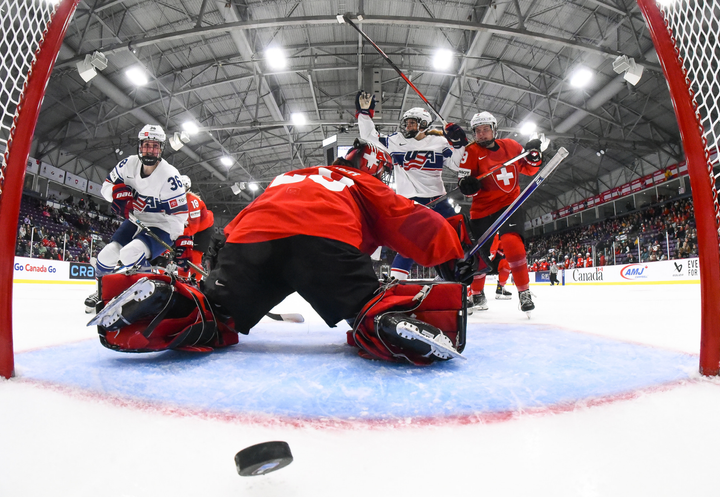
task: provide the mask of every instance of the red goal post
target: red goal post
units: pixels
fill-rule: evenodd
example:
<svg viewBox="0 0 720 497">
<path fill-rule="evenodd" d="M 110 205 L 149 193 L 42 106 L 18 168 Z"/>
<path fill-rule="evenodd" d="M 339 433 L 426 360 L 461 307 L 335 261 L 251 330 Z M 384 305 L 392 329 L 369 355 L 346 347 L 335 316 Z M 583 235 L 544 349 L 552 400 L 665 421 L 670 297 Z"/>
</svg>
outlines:
<svg viewBox="0 0 720 497">
<path fill-rule="evenodd" d="M 681 134 L 691 185 L 697 229 L 701 284 L 701 321 L 700 372 L 704 375 L 718 375 L 720 367 L 720 250 L 719 245 L 720 211 L 713 167 L 718 164 L 718 151 L 720 132 L 720 89 L 715 72 L 720 65 L 720 45 L 717 40 L 720 29 L 720 0 L 697 1 L 693 0 L 637 0 L 646 21 L 666 79 Z"/>
<path fill-rule="evenodd" d="M 0 376 L 10 378 L 14 371 L 12 331 L 12 299 L 13 269 L 19 212 L 26 168 L 36 124 L 47 85 L 71 18 L 80 0 L 0 0 L 0 25 L 3 60 L 0 72 L 2 76 L 0 130 L 0 143 L 4 144 L 5 150 L 0 170 Z"/>
</svg>

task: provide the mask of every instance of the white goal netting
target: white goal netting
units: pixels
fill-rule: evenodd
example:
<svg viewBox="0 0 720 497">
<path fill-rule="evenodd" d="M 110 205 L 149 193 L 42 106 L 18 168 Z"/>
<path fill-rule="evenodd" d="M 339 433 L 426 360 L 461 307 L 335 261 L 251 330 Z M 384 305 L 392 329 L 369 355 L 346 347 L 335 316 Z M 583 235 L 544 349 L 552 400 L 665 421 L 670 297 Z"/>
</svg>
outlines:
<svg viewBox="0 0 720 497">
<path fill-rule="evenodd" d="M 713 170 L 719 163 L 718 147 L 720 143 L 720 45 L 718 41 L 720 30 L 720 1 L 716 0 L 697 1 L 693 0 L 681 0 L 671 1 L 666 0 L 659 5 L 674 43 L 677 55 L 685 72 L 687 86 L 695 103 L 696 116 L 701 128 L 710 181 L 713 186 L 713 197 L 715 206 L 715 220 L 720 232 L 720 209 Z"/>
<path fill-rule="evenodd" d="M 2 57 L 0 64 L 0 80 L 2 84 L 0 91 L 0 110 L 2 114 L 0 122 L 0 151 L 3 155 L 2 167 L 0 167 L 0 203 L 2 200 L 2 194 L 5 176 L 5 165 L 7 161 L 8 142 L 12 140 L 14 123 L 22 104 L 22 95 L 38 49 L 43 39 L 47 27 L 55 11 L 57 2 L 52 0 L 0 0 L 0 19 L 1 23 L 0 50 Z"/>
</svg>

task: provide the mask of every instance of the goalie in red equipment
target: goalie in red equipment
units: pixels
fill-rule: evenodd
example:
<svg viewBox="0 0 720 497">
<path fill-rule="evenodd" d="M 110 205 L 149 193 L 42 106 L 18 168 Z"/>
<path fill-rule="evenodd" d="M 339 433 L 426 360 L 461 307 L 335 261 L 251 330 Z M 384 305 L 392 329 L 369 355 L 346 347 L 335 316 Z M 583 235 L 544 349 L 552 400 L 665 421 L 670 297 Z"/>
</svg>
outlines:
<svg viewBox="0 0 720 497">
<path fill-rule="evenodd" d="M 169 306 L 172 293 L 166 287 L 183 283 L 165 281 L 140 284 L 138 297 L 128 288 L 90 323 L 99 325 L 102 344 L 120 351 L 146 351 L 194 347 L 209 349 L 238 342 L 226 329 L 245 334 L 285 297 L 296 291 L 307 300 L 330 327 L 342 320 L 354 320 L 347 342 L 360 348 L 363 357 L 423 365 L 459 356 L 465 344 L 464 285 L 452 282 L 423 285 L 399 283 L 395 280 L 380 285 L 369 255 L 382 244 L 429 266 L 437 265 L 445 280 L 468 281 L 477 269 L 476 258 L 465 260 L 459 232 L 466 244 L 470 242 L 459 220 L 453 225 L 438 214 L 395 193 L 379 179 L 391 160 L 389 153 L 379 145 L 357 140 L 345 159 L 338 159 L 330 166 L 305 168 L 277 176 L 262 194 L 225 228 L 226 242 L 219 250 L 214 268 L 202 283 L 204 297 L 179 299 Z M 181 302 L 194 314 L 180 323 L 186 328 L 170 329 L 167 319 L 158 321 L 156 309 L 172 308 L 169 312 L 177 319 Z M 129 288 L 129 280 L 102 297 L 108 303 L 121 287 Z M 151 328 L 165 326 L 160 334 Z M 188 336 L 193 342 L 178 338 Z"/>
<path fill-rule="evenodd" d="M 188 220 L 183 234 L 175 240 L 175 261 L 178 267 L 178 275 L 186 278 L 192 276 L 198 281 L 202 279 L 202 274 L 189 266 L 188 261 L 197 266 L 202 268 L 202 257 L 210 244 L 214 229 L 214 214 L 208 210 L 203 200 L 195 193 L 190 191 L 192 184 L 191 179 L 186 175 L 182 175 L 180 179 L 186 191 L 188 210 Z"/>
<path fill-rule="evenodd" d="M 519 174 L 533 176 L 538 172 L 542 162 L 542 150 L 544 144 L 538 139 L 529 141 L 525 147 L 528 155 L 509 165 L 500 167 L 496 172 L 481 180 L 477 178 L 523 152 L 523 148 L 516 140 L 496 138 L 497 121 L 493 115 L 488 112 L 481 112 L 474 115 L 471 121 L 475 142 L 468 145 L 460 166 L 459 188 L 463 194 L 473 197 L 470 213 L 472 230 L 475 237 L 480 237 L 520 194 Z M 523 236 L 524 230 L 524 212 L 519 208 L 498 231 L 505 255 L 519 293 L 520 309 L 526 313 L 534 309 L 534 305 L 529 288 L 529 275 Z M 484 294 L 485 276 L 481 275 L 476 277 L 471 287 L 473 302 L 480 310 L 487 309 L 487 300 Z M 487 254 L 490 249 L 487 245 L 481 249 Z"/>
</svg>

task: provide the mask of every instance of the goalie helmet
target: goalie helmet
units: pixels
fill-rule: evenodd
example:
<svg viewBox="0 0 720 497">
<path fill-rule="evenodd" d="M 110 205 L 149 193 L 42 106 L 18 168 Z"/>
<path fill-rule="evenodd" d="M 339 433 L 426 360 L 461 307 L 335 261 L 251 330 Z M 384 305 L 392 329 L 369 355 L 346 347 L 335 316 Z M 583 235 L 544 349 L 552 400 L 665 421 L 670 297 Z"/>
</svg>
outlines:
<svg viewBox="0 0 720 497">
<path fill-rule="evenodd" d="M 476 113 L 472 118 L 470 123 L 472 131 L 474 132 L 476 127 L 483 125 L 490 125 L 492 129 L 494 135 L 497 129 L 497 120 L 490 112 L 484 111 L 485 112 Z"/>
<path fill-rule="evenodd" d="M 432 117 L 428 111 L 419 107 L 409 109 L 409 110 L 404 113 L 400 122 L 400 133 L 406 138 L 412 138 L 416 136 L 418 132 L 425 130 L 431 125 L 433 121 Z M 406 128 L 408 119 L 414 119 L 418 125 L 418 129 L 409 131 Z"/>
<path fill-rule="evenodd" d="M 138 135 L 138 156 L 145 165 L 154 165 L 161 160 L 165 146 L 166 135 L 161 126 L 149 124 L 142 128 Z M 155 141 L 160 143 L 160 152 L 158 156 L 152 155 L 143 155 L 142 150 L 142 146 L 144 141 Z"/>
<path fill-rule="evenodd" d="M 181 182 L 185 188 L 186 192 L 189 192 L 191 188 L 192 184 L 191 179 L 186 175 L 181 175 L 180 178 Z"/>
<path fill-rule="evenodd" d="M 351 150 L 345 155 L 345 160 L 351 163 L 352 167 L 366 172 L 380 179 L 384 171 L 392 168 L 392 157 L 388 150 L 378 144 L 374 144 L 358 139 L 356 139 Z"/>
</svg>

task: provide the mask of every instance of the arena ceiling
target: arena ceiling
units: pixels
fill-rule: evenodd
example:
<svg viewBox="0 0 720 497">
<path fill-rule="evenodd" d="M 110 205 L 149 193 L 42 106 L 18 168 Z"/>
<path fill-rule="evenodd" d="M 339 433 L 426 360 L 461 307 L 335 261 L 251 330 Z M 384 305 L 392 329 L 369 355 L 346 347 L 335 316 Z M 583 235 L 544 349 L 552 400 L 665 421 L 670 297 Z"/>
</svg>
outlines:
<svg viewBox="0 0 720 497">
<path fill-rule="evenodd" d="M 497 116 L 502 134 L 526 142 L 518 129 L 529 120 L 552 141 L 550 152 L 563 145 L 572 155 L 528 202 L 533 218 L 683 160 L 681 142 L 668 91 L 643 18 L 633 0 L 452 0 L 379 0 L 83 0 L 73 18 L 47 90 L 33 145 L 33 156 L 99 183 L 120 159 L 135 152 L 137 132 L 146 123 L 160 123 L 171 137 L 189 120 L 200 129 L 178 152 L 167 146 L 165 157 L 193 181 L 193 187 L 222 220 L 227 220 L 253 198 L 249 188 L 235 196 L 231 184 L 257 182 L 262 189 L 276 175 L 294 169 L 324 163 L 322 140 L 337 134 L 340 144 L 350 144 L 357 134 L 353 100 L 358 89 L 374 90 L 381 96 L 376 123 L 381 132 L 393 132 L 403 111 L 424 103 L 371 45 L 349 26 L 338 23 L 337 14 L 347 13 L 410 79 L 446 120 L 468 126 L 472 114 L 485 110 Z M 633 86 L 613 70 L 613 62 L 624 54 L 645 68 L 639 82 Z M 80 76 L 76 64 L 97 51 L 107 56 L 108 65 L 87 83 Z M 582 65 L 594 75 L 585 88 L 571 86 L 572 74 Z M 283 49 L 287 64 L 282 70 L 270 67 L 270 48 Z M 449 50 L 450 68 L 437 70 L 432 62 L 438 48 Z M 149 77 L 144 87 L 131 84 L 125 72 L 135 66 Z M 305 116 L 307 124 L 297 126 L 291 118 L 296 112 Z M 446 172 L 447 187 L 455 187 L 452 173 Z"/>
</svg>

